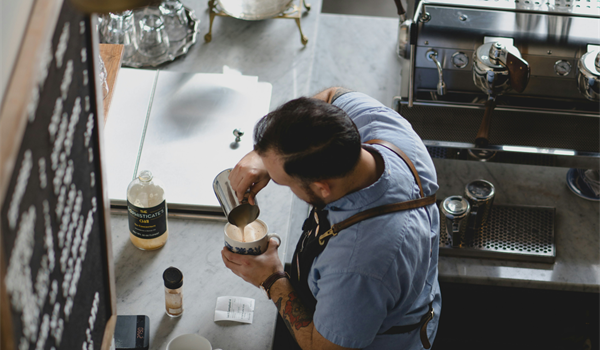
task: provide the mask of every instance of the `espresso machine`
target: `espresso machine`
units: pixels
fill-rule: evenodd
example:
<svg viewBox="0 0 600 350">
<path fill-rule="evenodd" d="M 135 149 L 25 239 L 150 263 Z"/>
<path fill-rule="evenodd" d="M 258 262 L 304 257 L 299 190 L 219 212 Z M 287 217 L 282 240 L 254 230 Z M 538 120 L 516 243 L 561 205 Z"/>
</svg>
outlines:
<svg viewBox="0 0 600 350">
<path fill-rule="evenodd" d="M 599 170 L 600 164 L 600 3 L 584 0 L 421 0 L 399 8 L 400 21 L 398 32 L 397 52 L 402 64 L 400 94 L 394 100 L 393 107 L 410 122 L 425 144 L 432 158 L 536 165 Z M 440 255 L 483 257 L 553 263 L 555 258 L 554 233 L 555 208 L 494 204 L 485 222 L 473 226 L 458 219 L 458 214 L 443 206 L 445 202 L 440 197 L 440 213 L 448 219 L 441 222 Z M 472 211 L 465 218 L 474 216 Z"/>
<path fill-rule="evenodd" d="M 400 96 L 394 99 L 394 108 L 411 123 L 435 158 L 456 159 L 590 169 L 598 169 L 600 157 L 600 97 L 600 7 L 597 2 L 582 0 L 425 0 L 409 5 L 399 24 L 397 52 L 401 59 L 402 69 Z"/>
</svg>

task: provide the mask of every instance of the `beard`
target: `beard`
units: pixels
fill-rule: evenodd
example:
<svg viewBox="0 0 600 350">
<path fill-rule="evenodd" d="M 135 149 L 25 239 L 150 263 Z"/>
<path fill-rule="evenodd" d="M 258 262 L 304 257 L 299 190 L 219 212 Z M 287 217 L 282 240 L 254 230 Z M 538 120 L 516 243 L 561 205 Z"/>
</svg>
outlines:
<svg viewBox="0 0 600 350">
<path fill-rule="evenodd" d="M 306 202 L 314 207 L 318 210 L 319 210 L 323 209 L 326 204 L 310 187 L 310 182 L 306 182 L 302 181 L 302 187 L 308 197 L 308 199 Z"/>
</svg>

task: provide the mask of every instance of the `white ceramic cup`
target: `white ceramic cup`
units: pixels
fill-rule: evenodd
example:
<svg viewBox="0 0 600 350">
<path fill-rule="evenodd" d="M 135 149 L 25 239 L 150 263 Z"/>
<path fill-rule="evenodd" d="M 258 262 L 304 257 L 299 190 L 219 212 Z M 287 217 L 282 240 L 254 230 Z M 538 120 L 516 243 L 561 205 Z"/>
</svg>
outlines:
<svg viewBox="0 0 600 350">
<path fill-rule="evenodd" d="M 227 223 L 224 228 L 224 234 L 225 246 L 231 251 L 238 254 L 249 255 L 260 255 L 266 251 L 271 238 L 276 238 L 281 245 L 281 237 L 275 233 L 269 233 L 267 224 L 257 218 L 252 224 L 262 225 L 264 229 L 264 233 L 261 237 L 251 241 L 243 242 L 240 240 L 236 240 L 228 235 L 228 229 L 237 228 L 229 223 Z"/>
<path fill-rule="evenodd" d="M 178 336 L 170 341 L 167 346 L 167 350 L 212 350 L 212 346 L 210 342 L 205 338 L 199 335 L 195 334 L 184 334 L 179 336 Z"/>
</svg>

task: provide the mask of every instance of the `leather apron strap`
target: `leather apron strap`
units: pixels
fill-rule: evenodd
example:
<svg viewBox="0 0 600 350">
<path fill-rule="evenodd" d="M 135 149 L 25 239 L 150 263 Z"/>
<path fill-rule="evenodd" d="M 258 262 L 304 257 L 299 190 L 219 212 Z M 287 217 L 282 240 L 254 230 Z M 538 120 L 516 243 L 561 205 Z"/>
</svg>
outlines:
<svg viewBox="0 0 600 350">
<path fill-rule="evenodd" d="M 365 142 L 368 144 L 377 144 L 386 147 L 394 152 L 408 165 L 419 188 L 421 199 L 424 195 L 419 175 L 414 165 L 407 155 L 395 145 L 387 141 L 379 139 L 375 139 Z"/>
<path fill-rule="evenodd" d="M 404 152 L 391 143 L 384 140 L 376 139 L 365 142 L 368 144 L 378 144 L 387 148 L 396 153 L 407 165 L 411 171 L 416 182 L 419 188 L 421 198 L 398 203 L 389 204 L 380 206 L 358 213 L 343 221 L 336 224 L 332 225 L 330 230 L 319 236 L 319 245 L 325 244 L 325 239 L 330 236 L 336 236 L 340 231 L 366 219 L 394 212 L 413 209 L 427 206 L 436 202 L 436 198 L 435 194 L 429 197 L 425 197 L 417 170 L 412 162 Z"/>
</svg>

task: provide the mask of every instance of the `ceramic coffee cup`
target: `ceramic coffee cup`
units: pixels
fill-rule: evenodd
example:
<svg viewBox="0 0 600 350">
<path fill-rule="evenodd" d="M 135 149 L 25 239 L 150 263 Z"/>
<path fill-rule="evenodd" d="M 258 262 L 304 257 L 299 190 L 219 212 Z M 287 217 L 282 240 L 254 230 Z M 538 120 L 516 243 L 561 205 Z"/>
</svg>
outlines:
<svg viewBox="0 0 600 350">
<path fill-rule="evenodd" d="M 231 251 L 238 254 L 249 255 L 259 255 L 265 252 L 271 238 L 276 238 L 281 245 L 281 237 L 274 233 L 269 233 L 267 224 L 262 221 L 257 219 L 246 226 L 243 236 L 241 229 L 234 225 L 227 223 L 224 228 L 224 234 L 225 246 Z"/>
<path fill-rule="evenodd" d="M 199 335 L 195 334 L 184 334 L 179 336 L 178 336 L 170 341 L 167 346 L 167 350 L 212 350 L 212 346 L 210 342 L 205 338 Z"/>
</svg>

